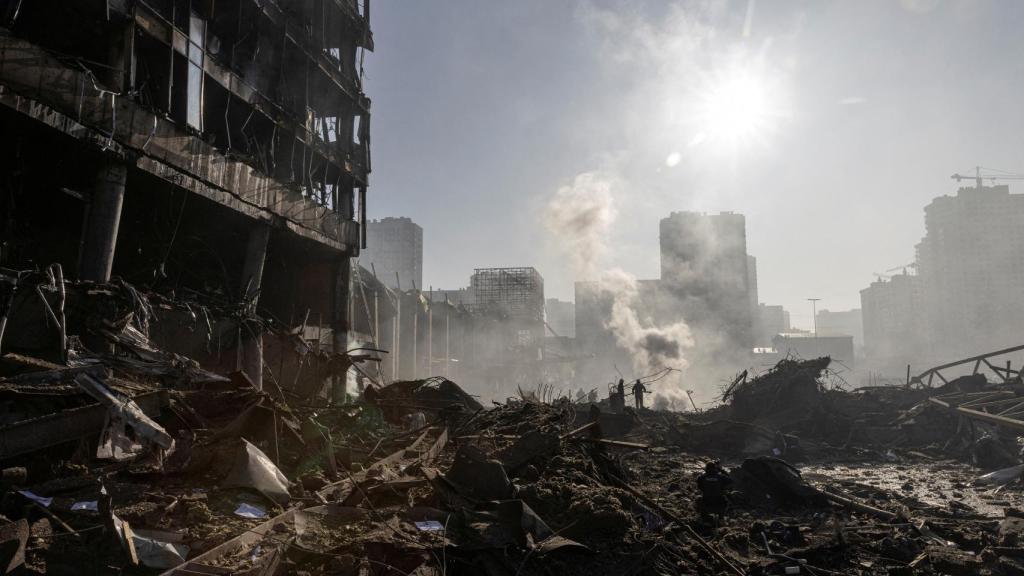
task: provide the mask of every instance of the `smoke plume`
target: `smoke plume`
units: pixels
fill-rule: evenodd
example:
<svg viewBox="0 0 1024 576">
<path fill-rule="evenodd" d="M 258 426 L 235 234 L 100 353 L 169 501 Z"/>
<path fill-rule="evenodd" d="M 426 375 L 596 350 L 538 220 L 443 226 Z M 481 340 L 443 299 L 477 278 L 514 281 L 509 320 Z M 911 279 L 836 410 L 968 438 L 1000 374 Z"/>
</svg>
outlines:
<svg viewBox="0 0 1024 576">
<path fill-rule="evenodd" d="M 578 279 L 598 279 L 596 284 L 602 299 L 610 302 L 610 310 L 605 326 L 613 335 L 617 345 L 628 353 L 635 375 L 651 374 L 667 368 L 682 370 L 688 365 L 685 354 L 694 345 L 689 328 L 682 320 L 661 325 L 643 312 L 637 278 L 619 269 L 601 272 L 601 259 L 607 251 L 607 239 L 617 215 L 613 193 L 613 179 L 599 172 L 586 172 L 576 176 L 572 183 L 557 189 L 546 205 L 544 223 L 552 239 L 569 258 Z M 682 400 L 686 402 L 676 376 L 657 388 L 661 404 Z"/>
<path fill-rule="evenodd" d="M 556 241 L 559 247 L 571 258 L 574 270 L 578 277 L 593 277 L 597 272 L 600 260 L 606 251 L 606 239 L 617 214 L 613 201 L 611 180 L 593 172 L 578 174 L 572 184 L 559 188 L 547 204 L 544 216 L 545 227 Z"/>
<path fill-rule="evenodd" d="M 599 282 L 599 290 L 611 299 L 611 313 L 607 327 L 613 334 L 618 345 L 629 352 L 635 374 L 651 374 L 667 368 L 682 370 L 688 365 L 684 352 L 694 344 L 689 327 L 682 321 L 661 325 L 648 318 L 642 320 L 638 312 L 639 292 L 636 278 L 618 268 L 605 273 Z"/>
</svg>

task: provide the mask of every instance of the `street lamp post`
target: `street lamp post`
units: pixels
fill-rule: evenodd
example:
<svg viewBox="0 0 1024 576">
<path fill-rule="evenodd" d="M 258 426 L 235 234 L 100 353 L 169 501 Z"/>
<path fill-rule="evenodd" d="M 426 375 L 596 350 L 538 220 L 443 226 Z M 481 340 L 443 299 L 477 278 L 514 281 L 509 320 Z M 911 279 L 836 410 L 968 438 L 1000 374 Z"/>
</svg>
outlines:
<svg viewBox="0 0 1024 576">
<path fill-rule="evenodd" d="M 816 302 L 822 300 L 819 298 L 808 298 L 806 299 L 812 303 L 812 313 L 814 336 L 816 339 L 818 335 L 817 330 L 816 306 Z"/>
</svg>

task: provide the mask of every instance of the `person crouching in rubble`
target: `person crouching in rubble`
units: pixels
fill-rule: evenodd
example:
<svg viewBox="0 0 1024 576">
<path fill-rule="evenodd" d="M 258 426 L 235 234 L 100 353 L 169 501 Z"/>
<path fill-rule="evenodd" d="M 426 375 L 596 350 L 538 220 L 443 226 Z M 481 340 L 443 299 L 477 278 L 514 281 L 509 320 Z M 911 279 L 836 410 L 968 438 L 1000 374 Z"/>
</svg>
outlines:
<svg viewBox="0 0 1024 576">
<path fill-rule="evenodd" d="M 632 392 L 634 396 L 635 400 L 636 409 L 639 410 L 644 407 L 644 394 L 648 392 L 646 388 L 639 378 L 638 378 L 632 388 Z"/>
<path fill-rule="evenodd" d="M 733 480 L 717 460 L 706 463 L 704 472 L 696 480 L 700 495 L 697 502 L 697 507 L 703 523 L 714 525 L 717 516 L 724 514 L 728 500 L 728 492 Z"/>
</svg>

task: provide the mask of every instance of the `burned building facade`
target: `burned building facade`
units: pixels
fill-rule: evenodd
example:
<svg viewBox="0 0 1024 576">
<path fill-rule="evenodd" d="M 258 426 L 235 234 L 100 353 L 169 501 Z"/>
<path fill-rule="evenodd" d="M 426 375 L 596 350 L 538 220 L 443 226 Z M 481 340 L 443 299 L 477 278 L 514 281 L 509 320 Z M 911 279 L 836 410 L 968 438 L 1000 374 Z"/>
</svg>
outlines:
<svg viewBox="0 0 1024 576">
<path fill-rule="evenodd" d="M 362 93 L 361 66 L 363 51 L 372 49 L 368 0 L 310 0 L 282 3 L 243 0 L 37 1 L 0 0 L 0 122 L 5 136 L 0 144 L 0 267 L 25 269 L 61 263 L 68 277 L 105 282 L 114 277 L 174 294 L 204 294 L 207 298 L 246 302 L 283 325 L 319 324 L 332 346 L 344 348 L 348 330 L 350 263 L 364 241 L 367 176 L 370 171 L 369 138 L 370 100 Z M 240 364 L 258 386 L 266 365 L 260 333 L 239 334 Z"/>
</svg>

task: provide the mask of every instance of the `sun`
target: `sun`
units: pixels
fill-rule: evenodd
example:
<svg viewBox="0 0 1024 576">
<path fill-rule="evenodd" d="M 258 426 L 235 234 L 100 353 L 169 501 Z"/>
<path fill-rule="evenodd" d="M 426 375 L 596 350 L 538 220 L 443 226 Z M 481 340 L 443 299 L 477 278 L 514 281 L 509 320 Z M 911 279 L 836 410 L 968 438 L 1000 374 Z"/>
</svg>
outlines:
<svg viewBox="0 0 1024 576">
<path fill-rule="evenodd" d="M 747 144 L 764 138 L 771 129 L 773 121 L 779 116 L 766 79 L 755 71 L 735 68 L 710 77 L 699 98 L 698 111 L 701 138 L 733 145 Z"/>
</svg>

